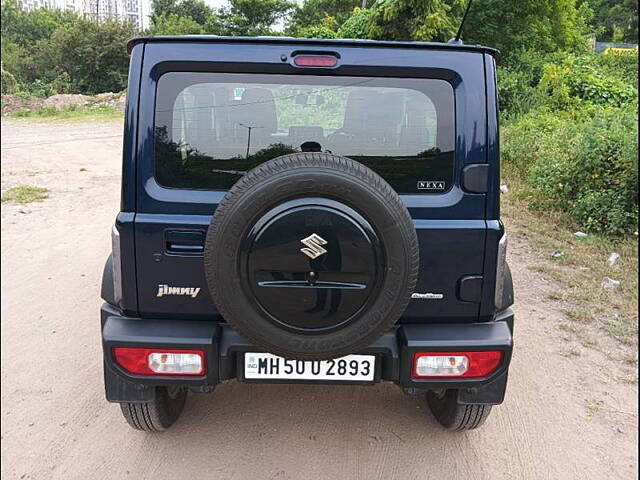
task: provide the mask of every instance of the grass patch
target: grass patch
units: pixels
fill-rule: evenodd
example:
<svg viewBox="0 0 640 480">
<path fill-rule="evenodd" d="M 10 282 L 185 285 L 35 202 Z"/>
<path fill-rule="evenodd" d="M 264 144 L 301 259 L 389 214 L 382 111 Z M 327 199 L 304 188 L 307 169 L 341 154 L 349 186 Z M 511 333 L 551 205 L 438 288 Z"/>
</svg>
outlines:
<svg viewBox="0 0 640 480">
<path fill-rule="evenodd" d="M 572 307 L 565 310 L 564 313 L 572 320 L 579 323 L 588 323 L 592 320 L 592 316 L 590 311 L 586 309 L 578 307 Z"/>
<path fill-rule="evenodd" d="M 67 105 L 62 110 L 58 110 L 53 107 L 43 107 L 38 110 L 15 112 L 6 116 L 9 118 L 18 119 L 23 118 L 33 120 L 88 120 L 86 121 L 118 119 L 123 118 L 124 114 L 112 107 L 107 106 L 103 106 L 92 108 L 79 108 L 73 105 Z"/>
<path fill-rule="evenodd" d="M 562 330 L 576 333 L 586 343 L 581 331 L 583 327 L 592 325 L 626 345 L 637 345 L 638 315 L 638 239 L 637 235 L 613 236 L 591 233 L 585 238 L 574 237 L 574 232 L 582 229 L 565 213 L 549 210 L 543 212 L 531 210 L 529 194 L 520 181 L 518 175 L 507 167 L 503 170 L 503 181 L 509 185 L 510 192 L 502 197 L 503 219 L 509 232 L 527 239 L 541 260 L 533 269 L 547 278 L 560 284 L 562 290 L 549 295 L 549 299 L 563 302 L 570 323 L 560 326 Z M 603 288 L 602 281 L 606 276 L 621 282 L 619 287 L 611 289 Z M 607 260 L 612 252 L 617 252 L 621 257 L 612 267 Z M 563 251 L 564 255 L 561 259 L 553 259 L 549 256 L 553 250 Z"/>
<path fill-rule="evenodd" d="M 623 355 L 623 361 L 628 364 L 632 366 L 636 366 L 638 361 L 638 357 L 636 353 L 635 352 L 631 352 Z"/>
<path fill-rule="evenodd" d="M 581 355 L 581 353 L 577 348 L 573 347 L 562 353 L 562 355 L 568 358 L 576 357 L 580 357 Z"/>
<path fill-rule="evenodd" d="M 599 344 L 597 340 L 589 338 L 585 338 L 581 340 L 581 344 L 583 347 L 595 349 L 599 346 Z"/>
<path fill-rule="evenodd" d="M 563 292 L 555 291 L 547 295 L 547 298 L 554 301 L 566 301 L 566 296 Z"/>
<path fill-rule="evenodd" d="M 41 187 L 27 186 L 17 186 L 9 189 L 1 195 L 1 201 L 3 203 L 8 202 L 18 204 L 25 204 L 42 201 L 48 197 L 49 189 Z"/>
<path fill-rule="evenodd" d="M 587 418 L 590 420 L 604 409 L 605 405 L 603 401 L 601 400 L 597 400 L 590 402 L 587 406 Z"/>
<path fill-rule="evenodd" d="M 584 328 L 580 327 L 577 326 L 572 323 L 563 323 L 558 325 L 558 328 L 563 331 L 572 333 L 579 337 L 583 335 L 584 333 Z"/>
</svg>

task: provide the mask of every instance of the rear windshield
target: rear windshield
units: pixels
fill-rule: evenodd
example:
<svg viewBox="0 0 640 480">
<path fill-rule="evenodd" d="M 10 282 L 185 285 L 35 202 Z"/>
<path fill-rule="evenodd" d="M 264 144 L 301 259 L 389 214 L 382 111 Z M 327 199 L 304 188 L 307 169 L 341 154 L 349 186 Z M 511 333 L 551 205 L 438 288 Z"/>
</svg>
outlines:
<svg viewBox="0 0 640 480">
<path fill-rule="evenodd" d="M 366 165 L 380 175 L 399 193 L 443 193 L 451 187 L 454 165 L 454 103 L 452 86 L 445 81 L 432 79 L 383 78 L 301 75 L 273 75 L 175 72 L 163 75 L 158 82 L 155 116 L 156 179 L 161 185 L 173 188 L 227 190 L 246 172 L 261 163 L 288 153 L 321 151 L 348 157 Z"/>
</svg>

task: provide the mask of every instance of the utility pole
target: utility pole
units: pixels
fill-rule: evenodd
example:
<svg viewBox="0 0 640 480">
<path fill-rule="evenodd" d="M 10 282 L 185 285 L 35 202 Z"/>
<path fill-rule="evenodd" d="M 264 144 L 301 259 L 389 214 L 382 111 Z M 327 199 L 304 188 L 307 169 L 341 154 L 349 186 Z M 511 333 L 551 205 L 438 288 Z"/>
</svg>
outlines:
<svg viewBox="0 0 640 480">
<path fill-rule="evenodd" d="M 367 0 L 362 0 L 362 9 L 366 9 L 366 4 Z"/>
<path fill-rule="evenodd" d="M 251 131 L 254 129 L 259 128 L 263 128 L 265 127 L 257 126 L 252 126 L 246 125 L 242 123 L 239 123 L 239 125 L 248 129 L 248 139 L 247 144 L 246 155 L 245 159 L 249 157 L 250 146 L 251 138 Z"/>
</svg>

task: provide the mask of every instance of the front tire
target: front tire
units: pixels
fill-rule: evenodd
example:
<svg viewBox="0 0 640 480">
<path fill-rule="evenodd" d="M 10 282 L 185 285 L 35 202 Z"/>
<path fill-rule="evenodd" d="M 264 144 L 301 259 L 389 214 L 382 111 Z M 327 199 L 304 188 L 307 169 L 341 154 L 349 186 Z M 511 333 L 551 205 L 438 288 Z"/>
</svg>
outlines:
<svg viewBox="0 0 640 480">
<path fill-rule="evenodd" d="M 469 430 L 477 428 L 485 422 L 491 411 L 492 405 L 479 404 L 463 405 L 457 403 L 457 390 L 448 389 L 450 390 L 431 391 L 426 394 L 427 403 L 432 413 L 438 422 L 444 427 L 451 430 Z"/>
<path fill-rule="evenodd" d="M 128 424 L 134 429 L 149 432 L 159 432 L 168 429 L 180 416 L 184 408 L 187 395 L 187 390 L 183 388 L 156 387 L 156 398 L 152 401 L 140 403 L 120 403 L 121 410 L 124 417 Z"/>
</svg>

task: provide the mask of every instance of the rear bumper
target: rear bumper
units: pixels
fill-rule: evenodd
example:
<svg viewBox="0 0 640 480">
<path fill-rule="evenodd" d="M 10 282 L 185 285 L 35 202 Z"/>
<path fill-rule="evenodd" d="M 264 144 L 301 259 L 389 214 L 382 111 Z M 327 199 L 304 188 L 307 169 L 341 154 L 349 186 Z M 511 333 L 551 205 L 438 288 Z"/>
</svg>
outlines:
<svg viewBox="0 0 640 480">
<path fill-rule="evenodd" d="M 209 392 L 221 381 L 235 378 L 242 380 L 243 353 L 260 351 L 240 336 L 226 324 L 216 321 L 201 321 L 133 318 L 122 315 L 121 311 L 107 303 L 101 309 L 101 317 L 106 397 L 110 402 L 140 402 L 152 400 L 155 396 L 155 387 L 168 385 L 189 387 L 192 391 Z M 377 355 L 377 367 L 375 381 L 392 381 L 409 393 L 417 393 L 444 388 L 459 389 L 458 403 L 498 404 L 503 401 L 512 349 L 513 313 L 508 309 L 497 314 L 493 322 L 466 324 L 419 324 L 401 325 L 388 332 L 360 353 Z M 112 351 L 117 346 L 155 347 L 204 350 L 206 354 L 207 374 L 201 377 L 156 377 L 133 375 L 123 370 L 114 362 Z M 414 353 L 428 351 L 456 351 L 499 350 L 504 352 L 503 362 L 497 370 L 487 377 L 479 379 L 420 380 L 411 378 L 411 362 Z"/>
</svg>

